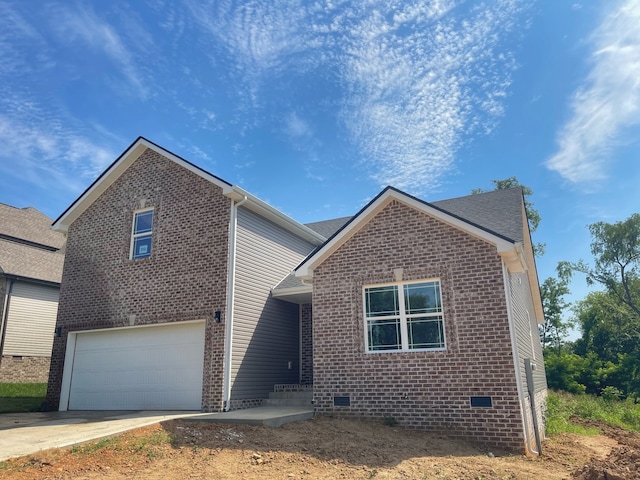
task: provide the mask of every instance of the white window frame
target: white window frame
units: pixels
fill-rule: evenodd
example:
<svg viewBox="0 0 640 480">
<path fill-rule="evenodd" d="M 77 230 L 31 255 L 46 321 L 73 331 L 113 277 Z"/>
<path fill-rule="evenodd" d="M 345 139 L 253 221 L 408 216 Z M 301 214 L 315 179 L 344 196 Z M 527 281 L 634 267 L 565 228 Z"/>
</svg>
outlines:
<svg viewBox="0 0 640 480">
<path fill-rule="evenodd" d="M 135 210 L 133 213 L 131 232 L 130 257 L 129 255 L 130 260 L 140 260 L 145 259 L 150 257 L 152 252 L 152 248 L 150 246 L 150 251 L 148 256 L 135 258 L 134 255 L 134 251 L 135 243 L 138 238 L 149 236 L 151 239 L 151 244 L 153 241 L 153 218 L 154 208 L 144 208 L 146 209 Z M 147 212 L 152 212 L 151 230 L 139 233 L 135 233 L 136 222 L 138 215 Z"/>
<path fill-rule="evenodd" d="M 392 282 L 381 284 L 371 284 L 363 285 L 362 290 L 363 320 L 364 318 L 364 337 L 365 353 L 370 354 L 396 353 L 419 352 L 428 352 L 445 351 L 447 348 L 444 305 L 442 299 L 442 285 L 439 278 L 431 278 L 419 280 L 398 282 Z M 411 285 L 437 282 L 440 299 L 441 312 L 429 313 L 407 314 L 405 307 L 405 299 L 404 286 Z M 419 317 L 431 317 L 438 318 L 441 323 L 443 346 L 435 348 L 409 348 L 409 340 L 408 319 Z M 401 349 L 389 349 L 371 350 L 369 343 L 369 320 L 391 320 L 399 317 L 400 321 Z M 375 316 L 367 317 L 367 289 L 385 287 L 393 287 L 397 287 L 399 315 L 381 316 Z"/>
</svg>

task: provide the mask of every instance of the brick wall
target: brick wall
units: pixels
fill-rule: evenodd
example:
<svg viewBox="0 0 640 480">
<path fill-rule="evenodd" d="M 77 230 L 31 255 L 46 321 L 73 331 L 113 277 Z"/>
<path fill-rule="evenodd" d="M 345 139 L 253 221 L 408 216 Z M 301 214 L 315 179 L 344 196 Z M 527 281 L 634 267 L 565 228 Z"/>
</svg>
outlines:
<svg viewBox="0 0 640 480">
<path fill-rule="evenodd" d="M 513 363 L 501 260 L 494 247 L 394 200 L 314 271 L 313 298 L 313 382 L 317 412 L 376 417 L 392 416 L 408 427 L 441 430 L 473 440 L 488 447 L 524 451 L 524 434 Z M 447 350 L 435 352 L 385 353 L 366 354 L 364 350 L 363 285 L 395 282 L 394 269 L 402 269 L 403 281 L 439 278 L 441 283 Z M 492 408 L 470 408 L 470 396 L 492 396 Z M 350 396 L 351 407 L 333 407 L 333 396 Z"/>
<path fill-rule="evenodd" d="M 312 336 L 313 332 L 312 323 L 312 309 L 311 304 L 303 304 L 300 306 L 301 326 L 301 384 L 306 385 L 313 385 L 313 340 Z"/>
<path fill-rule="evenodd" d="M 3 356 L 0 365 L 0 383 L 46 383 L 49 375 L 50 357 L 25 357 Z"/>
<path fill-rule="evenodd" d="M 230 200 L 224 197 L 220 188 L 151 150 L 146 150 L 69 228 L 57 323 L 62 329 L 62 335 L 54 340 L 47 400 L 56 407 L 59 402 L 67 335 L 71 331 L 206 319 L 206 332 L 202 408 L 206 411 L 220 410 L 222 400 L 222 368 L 223 364 Z M 154 207 L 152 256 L 147 259 L 129 261 L 133 211 L 145 207 Z M 217 309 L 223 312 L 223 321 L 216 324 L 212 316 Z"/>
</svg>

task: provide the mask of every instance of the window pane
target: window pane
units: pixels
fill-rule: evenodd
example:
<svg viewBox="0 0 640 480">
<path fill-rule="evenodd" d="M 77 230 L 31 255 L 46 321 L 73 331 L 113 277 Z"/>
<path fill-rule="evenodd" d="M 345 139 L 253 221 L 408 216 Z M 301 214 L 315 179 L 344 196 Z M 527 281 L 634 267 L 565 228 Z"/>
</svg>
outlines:
<svg viewBox="0 0 640 480">
<path fill-rule="evenodd" d="M 398 295 L 397 286 L 387 286 L 383 287 L 374 287 L 365 289 L 366 303 L 366 316 L 371 317 L 390 316 L 399 315 Z"/>
<path fill-rule="evenodd" d="M 136 213 L 134 230 L 134 234 L 139 234 L 149 232 L 151 232 L 152 228 L 153 212 L 152 210 L 148 211 Z"/>
<path fill-rule="evenodd" d="M 406 314 L 435 313 L 442 312 L 439 282 L 427 282 L 429 283 L 410 284 L 404 286 L 405 300 Z"/>
<path fill-rule="evenodd" d="M 444 340 L 443 323 L 441 315 L 436 317 L 420 317 L 407 320 L 409 340 L 409 349 L 445 348 Z"/>
<path fill-rule="evenodd" d="M 401 349 L 400 330 L 400 323 L 399 319 L 372 320 L 368 322 L 368 330 L 369 350 L 371 351 L 382 350 L 396 350 Z"/>
<path fill-rule="evenodd" d="M 151 235 L 147 235 L 134 238 L 134 247 L 133 258 L 137 259 L 149 257 L 151 254 Z"/>
</svg>

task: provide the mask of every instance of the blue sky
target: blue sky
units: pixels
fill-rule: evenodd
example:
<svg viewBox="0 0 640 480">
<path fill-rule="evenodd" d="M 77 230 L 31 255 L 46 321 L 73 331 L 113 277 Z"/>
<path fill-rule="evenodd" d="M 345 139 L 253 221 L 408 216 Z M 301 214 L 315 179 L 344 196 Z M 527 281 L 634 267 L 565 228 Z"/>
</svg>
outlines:
<svg viewBox="0 0 640 480">
<path fill-rule="evenodd" d="M 32 206 L 55 218 L 140 134 L 224 179 L 246 189 L 303 223 L 354 214 L 388 183 L 428 201 L 467 195 L 475 187 L 492 188 L 491 180 L 514 176 L 534 190 L 533 201 L 543 221 L 533 240 L 547 243 L 547 253 L 537 261 L 540 280 L 552 275 L 558 260 L 590 259 L 587 223 L 621 221 L 640 209 L 640 161 L 640 0 L 562 1 L 372 1 L 173 1 L 153 0 L 132 2 L 0 0 L 0 202 L 22 207 Z M 578 278 L 571 285 L 578 299 L 585 293 L 584 279 Z"/>
</svg>

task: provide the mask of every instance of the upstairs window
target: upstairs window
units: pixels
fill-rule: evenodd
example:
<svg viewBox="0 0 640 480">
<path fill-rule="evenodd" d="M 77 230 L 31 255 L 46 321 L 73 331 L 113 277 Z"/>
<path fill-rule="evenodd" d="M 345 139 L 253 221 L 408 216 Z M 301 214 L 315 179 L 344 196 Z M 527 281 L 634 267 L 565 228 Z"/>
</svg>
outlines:
<svg viewBox="0 0 640 480">
<path fill-rule="evenodd" d="M 445 350 L 445 339 L 440 282 L 436 280 L 364 287 L 365 337 L 366 352 L 395 351 Z"/>
<path fill-rule="evenodd" d="M 134 213 L 131 249 L 131 259 L 141 259 L 150 257 L 151 253 L 152 243 L 153 209 L 146 209 L 148 210 L 139 211 Z"/>
</svg>

